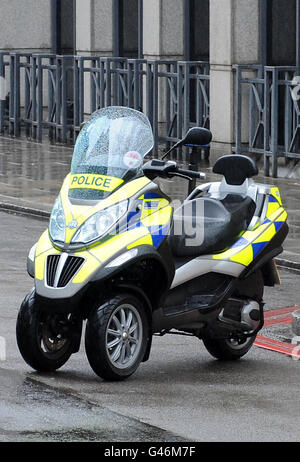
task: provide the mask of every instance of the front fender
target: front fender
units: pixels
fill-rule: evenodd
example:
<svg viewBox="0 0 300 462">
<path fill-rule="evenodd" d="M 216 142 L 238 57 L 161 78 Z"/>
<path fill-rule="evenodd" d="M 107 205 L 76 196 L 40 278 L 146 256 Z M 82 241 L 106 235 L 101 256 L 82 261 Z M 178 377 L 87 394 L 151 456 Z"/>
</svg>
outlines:
<svg viewBox="0 0 300 462">
<path fill-rule="evenodd" d="M 103 281 L 115 277 L 118 273 L 123 272 L 142 261 L 153 260 L 157 262 L 161 266 L 166 278 L 166 290 L 168 290 L 171 285 L 175 272 L 173 262 L 163 259 L 159 252 L 153 247 L 149 245 L 144 245 L 128 250 L 119 252 L 103 266 L 96 271 L 90 282 Z"/>
</svg>

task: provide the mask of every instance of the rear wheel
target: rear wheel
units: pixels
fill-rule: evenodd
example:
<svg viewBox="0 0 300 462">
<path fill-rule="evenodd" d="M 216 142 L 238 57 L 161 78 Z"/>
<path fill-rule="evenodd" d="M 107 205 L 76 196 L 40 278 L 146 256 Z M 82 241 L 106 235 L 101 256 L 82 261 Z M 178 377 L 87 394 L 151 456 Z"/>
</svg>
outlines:
<svg viewBox="0 0 300 462">
<path fill-rule="evenodd" d="M 85 338 L 85 343 L 88 360 L 92 368 L 97 375 L 106 380 L 124 380 L 135 372 L 143 358 L 146 350 L 148 337 L 148 322 L 144 307 L 140 300 L 131 295 L 122 294 L 114 297 L 96 308 L 89 318 L 87 324 Z"/>
<path fill-rule="evenodd" d="M 254 336 L 243 339 L 232 338 L 228 339 L 216 339 L 207 337 L 203 339 L 203 343 L 210 354 L 214 357 L 220 360 L 235 360 L 239 359 L 248 353 L 252 346 L 255 340 L 256 336 L 255 334 Z"/>
<path fill-rule="evenodd" d="M 17 320 L 16 333 L 18 346 L 21 354 L 26 363 L 36 370 L 42 372 L 48 372 L 56 370 L 63 366 L 71 356 L 75 349 L 75 337 L 71 327 L 67 327 L 72 323 L 70 315 L 60 315 L 44 313 L 36 302 L 34 289 L 24 300 L 20 308 Z"/>
</svg>

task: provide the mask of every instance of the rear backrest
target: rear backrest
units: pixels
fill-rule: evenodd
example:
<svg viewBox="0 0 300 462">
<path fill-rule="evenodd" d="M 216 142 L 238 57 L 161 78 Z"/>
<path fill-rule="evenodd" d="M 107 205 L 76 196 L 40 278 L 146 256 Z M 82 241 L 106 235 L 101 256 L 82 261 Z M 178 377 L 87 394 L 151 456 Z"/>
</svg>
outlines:
<svg viewBox="0 0 300 462">
<path fill-rule="evenodd" d="M 250 178 L 258 174 L 258 169 L 255 162 L 247 156 L 235 155 L 227 155 L 229 156 L 224 156 L 218 159 L 213 168 L 213 172 L 224 176 L 227 184 L 237 186 L 242 185 L 246 179 Z"/>
</svg>

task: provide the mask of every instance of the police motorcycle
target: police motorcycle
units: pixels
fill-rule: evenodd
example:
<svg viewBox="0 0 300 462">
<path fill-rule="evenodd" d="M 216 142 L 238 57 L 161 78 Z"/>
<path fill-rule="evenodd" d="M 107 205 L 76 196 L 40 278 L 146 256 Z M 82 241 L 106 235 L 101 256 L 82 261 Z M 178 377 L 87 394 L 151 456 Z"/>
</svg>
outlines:
<svg viewBox="0 0 300 462">
<path fill-rule="evenodd" d="M 83 127 L 75 145 L 70 174 L 66 177 L 53 208 L 48 228 L 29 252 L 27 264 L 28 274 L 34 278 L 34 287 L 22 302 L 17 321 L 17 343 L 24 360 L 36 371 L 53 371 L 65 364 L 71 355 L 79 351 L 83 324 L 86 319 L 85 347 L 88 360 L 95 373 L 106 380 L 122 380 L 134 373 L 142 361 L 148 360 L 153 336 L 174 333 L 198 337 L 212 356 L 221 360 L 236 360 L 248 352 L 264 322 L 263 305 L 264 286 L 274 286 L 279 280 L 274 259 L 282 250 L 282 244 L 288 232 L 287 218 L 278 187 L 255 183 L 252 179 L 258 172 L 255 162 L 246 156 L 230 155 L 218 159 L 212 171 L 222 176 L 221 181 L 202 184 L 194 189 L 183 203 L 174 210 L 171 201 L 154 180 L 179 176 L 192 182 L 205 176 L 201 173 L 183 169 L 174 161 L 152 159 L 143 165 L 143 158 L 152 150 L 154 142 L 149 120 L 140 112 L 124 107 L 109 107 L 97 111 Z M 172 149 L 182 146 L 202 146 L 211 143 L 211 133 L 203 128 L 193 128 Z"/>
</svg>

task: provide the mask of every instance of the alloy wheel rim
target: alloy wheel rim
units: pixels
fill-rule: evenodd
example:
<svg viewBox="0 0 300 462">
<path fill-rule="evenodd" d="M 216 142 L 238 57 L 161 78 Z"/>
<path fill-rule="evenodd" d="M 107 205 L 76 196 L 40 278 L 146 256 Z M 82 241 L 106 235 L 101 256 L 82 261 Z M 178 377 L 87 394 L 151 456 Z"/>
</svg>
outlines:
<svg viewBox="0 0 300 462">
<path fill-rule="evenodd" d="M 228 339 L 225 340 L 228 345 L 232 349 L 236 350 L 240 350 L 244 348 L 247 344 L 251 342 L 251 337 L 248 337 L 244 342 L 240 343 L 235 339 L 234 338 Z"/>
<path fill-rule="evenodd" d="M 139 354 L 142 345 L 143 331 L 142 321 L 139 312 L 133 305 L 127 304 L 123 304 L 116 308 L 112 314 L 107 325 L 106 338 L 106 349 L 109 360 L 113 366 L 119 369 L 126 369 L 131 367 L 135 362 Z"/>
<path fill-rule="evenodd" d="M 70 344 L 70 339 L 60 334 L 54 334 L 49 324 L 49 320 L 45 319 L 39 323 L 38 330 L 38 341 L 40 349 L 43 354 L 50 359 L 59 359 L 63 355 L 64 355 Z"/>
</svg>

